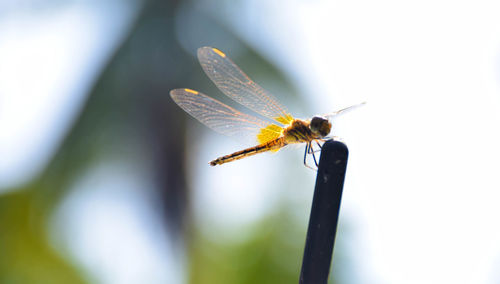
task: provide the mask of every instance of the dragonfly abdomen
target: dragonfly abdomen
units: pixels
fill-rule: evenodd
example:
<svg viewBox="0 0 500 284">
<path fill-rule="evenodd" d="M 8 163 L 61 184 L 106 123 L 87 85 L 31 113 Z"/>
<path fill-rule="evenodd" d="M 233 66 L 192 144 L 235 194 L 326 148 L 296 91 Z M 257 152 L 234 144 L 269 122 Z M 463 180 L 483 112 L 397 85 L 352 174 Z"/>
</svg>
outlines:
<svg viewBox="0 0 500 284">
<path fill-rule="evenodd" d="M 212 166 L 219 165 L 229 162 L 237 160 L 250 156 L 260 153 L 268 151 L 277 150 L 286 145 L 284 137 L 280 137 L 271 141 L 249 148 L 227 155 L 218 158 L 208 163 Z"/>
</svg>

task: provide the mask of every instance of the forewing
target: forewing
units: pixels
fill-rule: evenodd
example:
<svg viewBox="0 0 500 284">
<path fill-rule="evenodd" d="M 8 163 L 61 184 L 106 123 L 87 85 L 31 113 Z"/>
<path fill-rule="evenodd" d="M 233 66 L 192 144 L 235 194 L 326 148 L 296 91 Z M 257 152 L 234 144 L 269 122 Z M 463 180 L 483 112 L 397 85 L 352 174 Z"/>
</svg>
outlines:
<svg viewBox="0 0 500 284">
<path fill-rule="evenodd" d="M 222 103 L 199 92 L 188 89 L 175 89 L 170 92 L 171 97 L 180 107 L 202 123 L 214 130 L 222 134 L 233 137 L 240 141 L 247 142 L 252 141 L 253 143 L 260 142 L 256 140 L 258 134 L 268 127 L 269 123 L 247 114 L 240 112 L 233 108 Z"/>
<path fill-rule="evenodd" d="M 222 92 L 237 102 L 264 116 L 277 121 L 285 125 L 289 124 L 294 119 L 281 104 L 271 95 L 265 90 L 254 82 L 235 64 L 224 53 L 217 49 L 210 47 L 203 47 L 198 49 L 198 57 L 202 67 L 208 76 Z"/>
</svg>

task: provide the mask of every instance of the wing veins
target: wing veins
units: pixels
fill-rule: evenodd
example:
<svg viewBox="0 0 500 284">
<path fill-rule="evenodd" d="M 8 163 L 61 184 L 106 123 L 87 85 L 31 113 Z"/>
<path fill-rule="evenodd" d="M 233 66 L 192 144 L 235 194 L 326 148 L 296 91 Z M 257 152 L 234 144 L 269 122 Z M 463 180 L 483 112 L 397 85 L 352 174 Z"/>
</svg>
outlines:
<svg viewBox="0 0 500 284">
<path fill-rule="evenodd" d="M 274 97 L 252 80 L 230 59 L 221 52 L 210 47 L 203 47 L 198 50 L 198 58 L 205 72 L 209 77 L 223 93 L 232 99 L 250 109 L 264 116 L 274 120 L 281 117 L 289 115 L 287 111 Z M 281 124 L 283 122 L 277 121 Z"/>
<path fill-rule="evenodd" d="M 241 112 L 231 107 L 201 93 L 195 91 L 184 89 L 175 89 L 170 92 L 171 97 L 180 107 L 205 125 L 222 134 L 243 139 L 239 136 L 245 136 L 255 141 L 257 134 L 261 129 L 266 127 L 271 124 L 253 116 Z"/>
</svg>

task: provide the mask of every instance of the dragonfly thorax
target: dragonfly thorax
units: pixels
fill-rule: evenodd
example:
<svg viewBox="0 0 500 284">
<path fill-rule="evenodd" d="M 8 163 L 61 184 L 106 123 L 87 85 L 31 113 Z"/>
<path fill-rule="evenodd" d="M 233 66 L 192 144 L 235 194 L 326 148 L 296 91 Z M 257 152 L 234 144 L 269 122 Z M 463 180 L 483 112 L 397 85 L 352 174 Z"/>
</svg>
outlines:
<svg viewBox="0 0 500 284">
<path fill-rule="evenodd" d="M 324 137 L 329 134 L 331 127 L 331 123 L 327 119 L 320 117 L 314 117 L 310 121 L 308 120 L 294 119 L 290 125 L 284 129 L 283 134 L 283 139 L 286 144 L 296 143 L 300 143 L 309 142 L 315 139 L 320 139 Z"/>
<path fill-rule="evenodd" d="M 312 132 L 322 138 L 326 136 L 330 133 L 332 124 L 326 118 L 317 116 L 314 116 L 311 120 L 309 126 Z"/>
</svg>

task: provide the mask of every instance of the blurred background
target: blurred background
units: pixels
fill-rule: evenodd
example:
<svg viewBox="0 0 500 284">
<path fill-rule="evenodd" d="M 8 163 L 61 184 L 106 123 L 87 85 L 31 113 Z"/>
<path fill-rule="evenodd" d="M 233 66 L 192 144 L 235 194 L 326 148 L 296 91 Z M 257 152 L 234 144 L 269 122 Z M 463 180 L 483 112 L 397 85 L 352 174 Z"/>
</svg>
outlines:
<svg viewBox="0 0 500 284">
<path fill-rule="evenodd" d="M 240 144 L 209 130 L 181 110 L 168 96 L 170 89 L 190 87 L 234 106 L 207 78 L 196 58 L 196 49 L 205 45 L 220 48 L 252 78 L 276 96 L 297 117 L 306 118 L 364 101 L 369 104 L 334 121 L 334 135 L 342 137 L 350 151 L 330 283 L 500 283 L 500 180 L 498 174 L 500 155 L 500 3 L 496 1 L 301 1 L 297 0 L 257 1 L 62 0 L 58 1 L 6 0 L 0 2 L 0 283 L 297 283 L 316 174 L 302 165 L 303 147 L 291 147 L 274 154 L 263 154 L 218 167 L 210 167 L 207 161 L 242 148 Z"/>
</svg>

